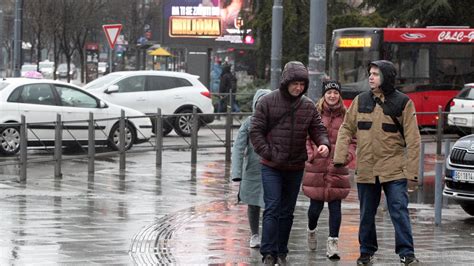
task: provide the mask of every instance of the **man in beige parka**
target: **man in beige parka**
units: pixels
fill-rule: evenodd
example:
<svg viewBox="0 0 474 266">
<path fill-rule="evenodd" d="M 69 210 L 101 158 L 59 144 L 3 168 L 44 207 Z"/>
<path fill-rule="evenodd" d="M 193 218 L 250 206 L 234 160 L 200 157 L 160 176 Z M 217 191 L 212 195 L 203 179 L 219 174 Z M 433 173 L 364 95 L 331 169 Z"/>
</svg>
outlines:
<svg viewBox="0 0 474 266">
<path fill-rule="evenodd" d="M 357 139 L 357 160 L 356 179 L 360 204 L 360 221 L 359 232 L 360 256 L 357 261 L 358 265 L 370 264 L 378 248 L 375 221 L 375 217 L 383 189 L 386 196 L 388 208 L 395 231 L 395 251 L 400 257 L 400 262 L 406 265 L 415 265 L 418 261 L 415 256 L 412 233 L 408 209 L 407 180 L 417 180 L 419 158 L 420 136 L 415 113 L 414 103 L 405 95 L 394 88 L 396 73 L 393 63 L 383 60 L 369 63 L 369 85 L 371 90 L 358 95 L 351 104 L 339 131 L 335 150 L 334 163 L 336 167 L 345 163 L 347 156 L 349 144 L 354 135 Z"/>
</svg>

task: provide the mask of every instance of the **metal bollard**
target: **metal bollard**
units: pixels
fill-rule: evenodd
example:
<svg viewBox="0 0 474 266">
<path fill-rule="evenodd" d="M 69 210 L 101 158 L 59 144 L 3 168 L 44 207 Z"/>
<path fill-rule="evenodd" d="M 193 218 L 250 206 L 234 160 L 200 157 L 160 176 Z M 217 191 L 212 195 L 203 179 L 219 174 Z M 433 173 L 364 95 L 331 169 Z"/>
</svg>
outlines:
<svg viewBox="0 0 474 266">
<path fill-rule="evenodd" d="M 197 159 L 198 141 L 199 117 L 197 113 L 197 107 L 193 106 L 192 120 L 191 137 L 191 164 L 194 165 L 197 163 Z"/>
<path fill-rule="evenodd" d="M 226 162 L 230 162 L 231 160 L 231 133 L 233 122 L 233 117 L 231 111 L 231 107 L 232 106 L 228 105 L 226 111 L 227 112 L 226 117 L 225 137 L 225 149 L 226 147 L 225 156 L 225 160 Z"/>
<path fill-rule="evenodd" d="M 55 146 L 54 151 L 55 169 L 54 176 L 59 179 L 62 178 L 61 168 L 62 160 L 62 126 L 61 115 L 57 113 L 57 116 L 55 128 Z"/>
<path fill-rule="evenodd" d="M 27 129 L 26 120 L 24 115 L 21 115 L 20 136 L 20 173 L 19 182 L 21 183 L 25 183 L 27 179 Z"/>
<path fill-rule="evenodd" d="M 162 158 L 163 138 L 163 120 L 160 107 L 159 109 L 158 107 L 157 112 L 157 113 L 155 117 L 155 141 L 156 161 L 156 166 L 161 166 L 162 164 Z"/>
<path fill-rule="evenodd" d="M 425 143 L 423 142 L 421 142 L 420 153 L 419 171 L 419 175 L 418 186 L 423 186 L 424 184 L 424 171 L 425 153 Z"/>
<path fill-rule="evenodd" d="M 120 158 L 119 161 L 119 168 L 121 171 L 126 169 L 126 162 L 125 143 L 125 112 L 122 108 L 121 113 L 121 115 L 119 123 L 119 154 Z"/>
<path fill-rule="evenodd" d="M 89 113 L 88 134 L 88 173 L 92 175 L 95 171 L 95 126 L 94 117 L 92 112 Z"/>
<path fill-rule="evenodd" d="M 438 105 L 438 118 L 439 116 L 437 127 L 437 144 L 436 153 L 435 176 L 435 225 L 441 225 L 442 205 L 442 170 L 444 163 L 444 157 L 441 153 L 442 145 L 442 130 L 443 120 L 442 107 Z"/>
</svg>

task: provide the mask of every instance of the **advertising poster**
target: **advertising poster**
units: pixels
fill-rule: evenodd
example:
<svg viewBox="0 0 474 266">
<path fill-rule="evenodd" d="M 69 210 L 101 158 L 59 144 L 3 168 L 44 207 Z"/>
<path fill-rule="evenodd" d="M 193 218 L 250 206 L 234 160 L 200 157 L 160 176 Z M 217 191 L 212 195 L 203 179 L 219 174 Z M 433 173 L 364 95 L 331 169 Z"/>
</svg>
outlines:
<svg viewBox="0 0 474 266">
<path fill-rule="evenodd" d="M 251 0 L 166 0 L 163 5 L 164 24 L 163 35 L 163 43 L 166 45 L 197 45 L 211 47 L 220 47 L 224 46 L 235 47 L 241 45 L 252 45 L 254 40 L 250 37 L 244 38 L 246 36 L 252 36 L 251 30 L 243 30 L 244 19 L 243 18 L 243 13 L 250 14 Z"/>
</svg>

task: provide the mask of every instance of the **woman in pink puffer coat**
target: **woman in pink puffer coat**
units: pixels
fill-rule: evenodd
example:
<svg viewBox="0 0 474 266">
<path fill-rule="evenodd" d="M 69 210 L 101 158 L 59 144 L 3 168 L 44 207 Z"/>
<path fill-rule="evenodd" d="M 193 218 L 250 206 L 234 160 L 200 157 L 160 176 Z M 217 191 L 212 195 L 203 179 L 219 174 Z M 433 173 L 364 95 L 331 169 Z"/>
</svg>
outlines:
<svg viewBox="0 0 474 266">
<path fill-rule="evenodd" d="M 308 210 L 308 246 L 310 250 L 315 250 L 317 245 L 317 225 L 320 214 L 324 206 L 324 202 L 328 202 L 329 214 L 329 235 L 327 243 L 327 257 L 334 260 L 340 259 L 338 249 L 338 238 L 341 221 L 341 200 L 348 196 L 350 189 L 349 172 L 347 166 L 355 157 L 355 139 L 351 144 L 345 166 L 341 167 L 334 167 L 333 162 L 334 150 L 340 125 L 342 124 L 346 111 L 341 95 L 340 84 L 336 81 L 327 81 L 323 83 L 323 96 L 316 105 L 318 110 L 321 114 L 322 121 L 327 129 L 329 140 L 331 144 L 330 155 L 325 158 L 321 156 L 317 153 L 317 146 L 308 137 L 306 146 L 308 157 L 305 166 L 305 173 L 303 179 L 303 193 L 310 198 L 310 206 Z"/>
</svg>

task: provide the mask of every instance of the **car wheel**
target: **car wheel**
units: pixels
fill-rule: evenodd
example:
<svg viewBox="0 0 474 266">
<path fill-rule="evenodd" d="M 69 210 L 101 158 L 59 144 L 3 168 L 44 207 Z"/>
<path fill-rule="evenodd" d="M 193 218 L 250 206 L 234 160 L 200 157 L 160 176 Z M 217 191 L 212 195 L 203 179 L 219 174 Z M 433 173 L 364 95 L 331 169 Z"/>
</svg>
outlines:
<svg viewBox="0 0 474 266">
<path fill-rule="evenodd" d="M 461 203 L 460 205 L 465 212 L 472 216 L 474 216 L 474 203 Z"/>
<path fill-rule="evenodd" d="M 120 140 L 120 136 L 119 123 L 116 123 L 112 128 L 109 135 L 109 147 L 110 147 L 115 150 L 119 150 Z M 136 140 L 136 135 L 135 130 L 129 123 L 125 123 L 125 150 L 127 150 L 131 148 L 135 142 Z"/>
<path fill-rule="evenodd" d="M 173 129 L 173 128 L 170 123 L 169 123 L 165 121 L 164 120 L 163 127 L 163 136 L 167 136 Z"/>
<path fill-rule="evenodd" d="M 175 118 L 174 123 L 174 128 L 176 133 L 181 136 L 186 137 L 190 136 L 192 131 L 192 116 L 191 114 L 189 115 L 181 115 Z M 180 111 L 178 112 L 180 113 L 192 113 L 192 110 L 188 109 L 184 109 Z"/>
<path fill-rule="evenodd" d="M 20 147 L 20 132 L 18 128 L 13 126 L 11 127 L 6 127 L 0 128 L 0 153 L 4 154 L 5 155 L 13 155 L 17 153 L 19 151 Z"/>
<path fill-rule="evenodd" d="M 169 120 L 164 119 L 163 122 L 163 136 L 167 136 L 173 129 L 172 124 L 172 122 L 167 121 Z M 152 119 L 152 133 L 156 134 L 155 130 L 156 128 L 156 124 L 155 119 Z"/>
</svg>

